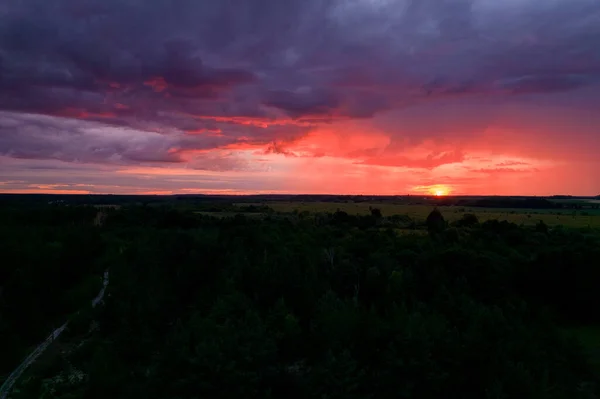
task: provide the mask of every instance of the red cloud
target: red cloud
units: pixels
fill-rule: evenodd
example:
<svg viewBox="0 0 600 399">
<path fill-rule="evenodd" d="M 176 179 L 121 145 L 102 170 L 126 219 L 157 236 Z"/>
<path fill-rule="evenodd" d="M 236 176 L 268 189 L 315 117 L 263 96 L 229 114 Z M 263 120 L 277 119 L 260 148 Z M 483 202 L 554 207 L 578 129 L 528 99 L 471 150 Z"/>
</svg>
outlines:
<svg viewBox="0 0 600 399">
<path fill-rule="evenodd" d="M 196 135 L 196 134 L 214 137 L 223 137 L 223 134 L 221 129 L 213 128 L 215 129 L 207 128 L 200 128 L 202 129 L 191 130 L 187 130 L 186 132 L 187 134 Z"/>
<path fill-rule="evenodd" d="M 540 170 L 536 168 L 524 169 L 520 169 L 504 168 L 500 167 L 498 168 L 490 168 L 472 169 L 471 172 L 491 174 L 517 173 L 530 173 L 539 171 Z"/>
<path fill-rule="evenodd" d="M 159 93 L 164 91 L 169 87 L 164 78 L 162 77 L 154 77 L 145 81 L 143 84 L 152 88 L 154 91 Z"/>
<path fill-rule="evenodd" d="M 87 111 L 83 109 L 71 108 L 66 108 L 56 112 L 56 116 L 60 116 L 64 117 L 81 119 L 102 118 L 114 118 L 118 115 L 112 112 L 93 112 Z"/>
<path fill-rule="evenodd" d="M 406 156 L 394 156 L 374 157 L 360 163 L 371 165 L 388 166 L 416 168 L 430 169 L 438 167 L 442 165 L 462 162 L 465 158 L 465 153 L 458 151 L 452 151 L 448 152 L 435 152 L 427 154 L 424 158 L 413 158 Z"/>
</svg>

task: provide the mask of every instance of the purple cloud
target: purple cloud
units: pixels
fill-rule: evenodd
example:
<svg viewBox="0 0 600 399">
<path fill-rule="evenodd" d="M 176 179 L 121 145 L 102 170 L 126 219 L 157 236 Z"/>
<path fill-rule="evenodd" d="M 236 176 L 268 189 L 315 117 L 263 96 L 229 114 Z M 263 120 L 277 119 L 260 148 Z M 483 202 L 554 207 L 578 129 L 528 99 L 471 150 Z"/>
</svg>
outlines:
<svg viewBox="0 0 600 399">
<path fill-rule="evenodd" d="M 417 124 L 402 111 L 437 102 L 487 96 L 501 99 L 512 95 L 566 93 L 597 87 L 600 75 L 600 4 L 591 0 L 547 1 L 437 0 L 327 1 L 315 0 L 256 0 L 235 4 L 208 0 L 156 1 L 78 0 L 32 0 L 24 2 L 8 0 L 0 8 L 0 154 L 6 157 L 120 164 L 192 163 L 185 155 L 197 152 L 196 167 L 210 169 L 209 164 L 221 158 L 208 158 L 201 151 L 247 145 L 267 145 L 267 152 L 286 153 L 278 143 L 295 141 L 321 124 L 352 119 L 372 119 L 387 126 L 394 147 L 405 145 L 407 140 L 440 139 L 448 129 L 444 118 L 454 118 L 441 108 L 437 122 Z M 486 126 L 493 115 L 475 115 L 466 132 L 477 131 Z M 366 160 L 369 164 L 408 163 L 400 158 Z M 243 162 L 228 160 L 222 168 L 240 168 Z M 424 120 L 431 107 L 414 111 Z M 424 167 L 435 167 L 436 157 L 424 161 Z M 459 151 L 449 158 L 461 160 Z"/>
</svg>

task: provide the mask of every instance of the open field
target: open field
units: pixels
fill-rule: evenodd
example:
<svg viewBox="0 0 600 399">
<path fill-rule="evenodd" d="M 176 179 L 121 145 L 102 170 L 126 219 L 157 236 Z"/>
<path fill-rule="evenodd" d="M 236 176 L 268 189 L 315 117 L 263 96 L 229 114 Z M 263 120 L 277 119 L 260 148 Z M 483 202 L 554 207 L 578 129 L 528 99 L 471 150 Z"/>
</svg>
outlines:
<svg viewBox="0 0 600 399">
<path fill-rule="evenodd" d="M 451 222 L 460 219 L 464 213 L 474 213 L 482 223 L 487 220 L 504 220 L 518 224 L 529 225 L 534 225 L 541 220 L 549 226 L 563 225 L 569 227 L 600 227 L 600 210 L 593 210 L 547 209 L 524 209 L 464 207 L 454 206 L 440 206 L 438 208 L 447 220 Z M 399 215 L 407 215 L 416 221 L 424 221 L 434 207 L 430 205 L 421 205 L 362 203 L 305 202 L 272 202 L 260 204 L 269 206 L 277 212 L 300 212 L 307 211 L 312 213 L 319 212 L 334 212 L 338 210 L 344 211 L 350 214 L 370 214 L 370 208 L 379 208 L 384 216 Z"/>
<path fill-rule="evenodd" d="M 257 218 L 262 217 L 265 215 L 263 213 L 249 212 L 227 212 L 229 211 L 221 212 L 198 211 L 197 211 L 193 213 L 206 216 L 216 216 L 225 218 L 228 217 L 234 217 L 237 215 L 242 215 L 246 217 L 253 218 Z"/>
</svg>

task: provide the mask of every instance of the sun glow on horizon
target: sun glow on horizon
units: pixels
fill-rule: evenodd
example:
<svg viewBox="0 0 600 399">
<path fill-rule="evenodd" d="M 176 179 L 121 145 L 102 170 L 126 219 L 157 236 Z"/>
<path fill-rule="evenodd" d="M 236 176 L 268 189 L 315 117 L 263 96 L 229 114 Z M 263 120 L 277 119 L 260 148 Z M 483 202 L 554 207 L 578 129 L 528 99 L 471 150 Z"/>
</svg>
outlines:
<svg viewBox="0 0 600 399">
<path fill-rule="evenodd" d="M 449 195 L 450 191 L 449 187 L 437 185 L 430 188 L 429 191 L 432 195 L 439 197 L 445 196 Z"/>
</svg>

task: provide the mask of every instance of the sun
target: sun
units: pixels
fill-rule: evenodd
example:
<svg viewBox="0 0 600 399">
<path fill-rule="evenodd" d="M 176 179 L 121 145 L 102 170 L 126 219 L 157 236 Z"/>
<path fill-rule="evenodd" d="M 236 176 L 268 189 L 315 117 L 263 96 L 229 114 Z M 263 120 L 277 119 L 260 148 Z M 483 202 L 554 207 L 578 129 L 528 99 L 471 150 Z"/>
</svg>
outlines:
<svg viewBox="0 0 600 399">
<path fill-rule="evenodd" d="M 446 196 L 448 195 L 450 191 L 447 187 L 439 185 L 438 185 L 431 187 L 429 190 L 432 195 L 439 197 Z"/>
</svg>

